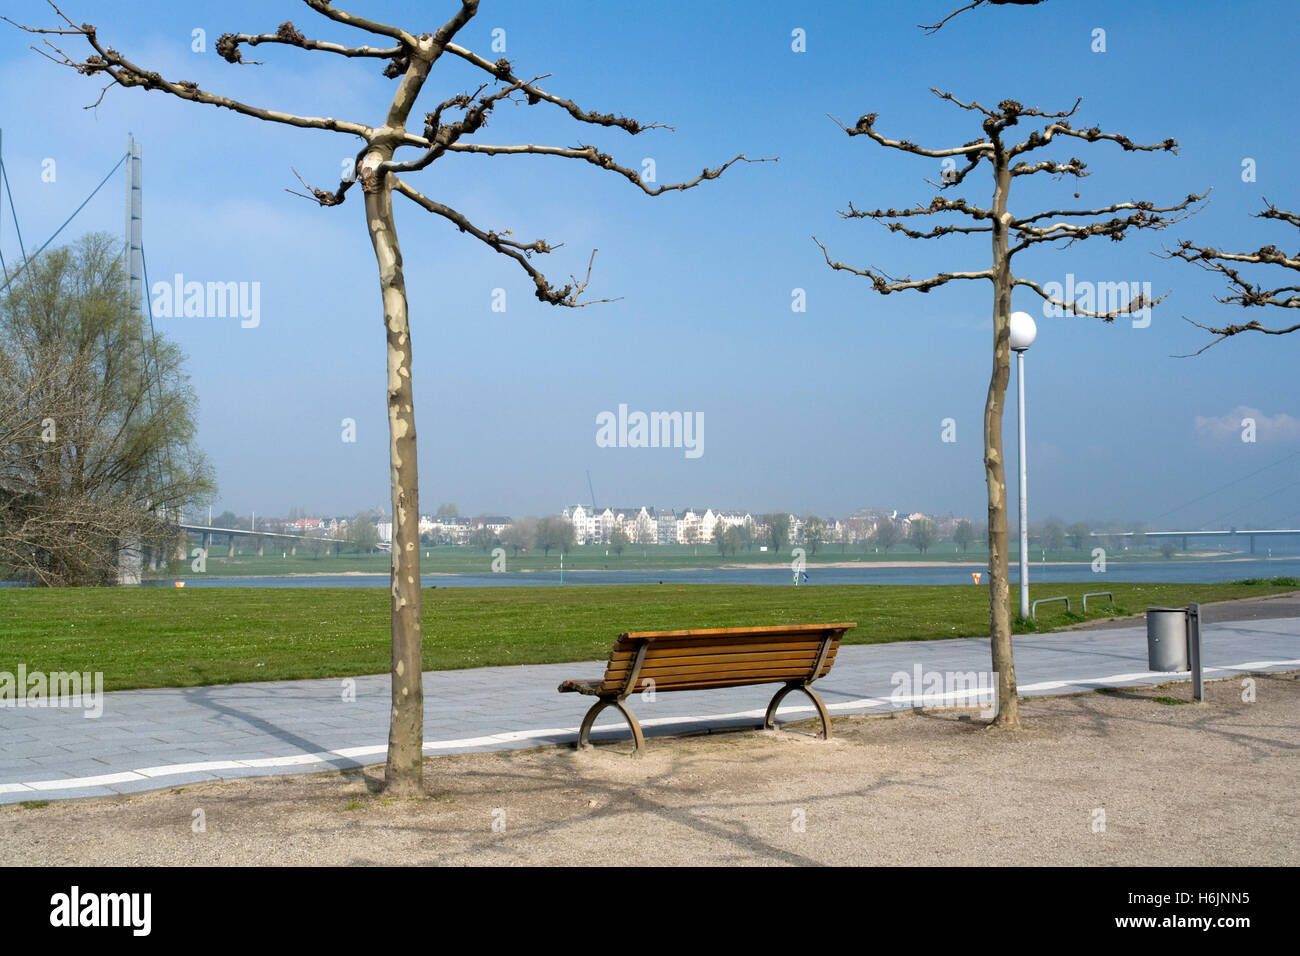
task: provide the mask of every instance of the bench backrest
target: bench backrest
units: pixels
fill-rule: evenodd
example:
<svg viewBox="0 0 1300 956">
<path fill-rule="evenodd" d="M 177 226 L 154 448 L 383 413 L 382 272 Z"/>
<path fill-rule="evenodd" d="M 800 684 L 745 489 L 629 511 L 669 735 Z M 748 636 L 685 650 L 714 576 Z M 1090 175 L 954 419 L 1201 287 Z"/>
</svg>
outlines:
<svg viewBox="0 0 1300 956">
<path fill-rule="evenodd" d="M 650 679 L 656 691 L 716 688 L 787 681 L 814 680 L 830 671 L 844 631 L 857 625 L 850 623 L 649 632 L 631 632 L 620 635 L 609 660 L 599 696 L 624 695 L 647 688 Z"/>
</svg>

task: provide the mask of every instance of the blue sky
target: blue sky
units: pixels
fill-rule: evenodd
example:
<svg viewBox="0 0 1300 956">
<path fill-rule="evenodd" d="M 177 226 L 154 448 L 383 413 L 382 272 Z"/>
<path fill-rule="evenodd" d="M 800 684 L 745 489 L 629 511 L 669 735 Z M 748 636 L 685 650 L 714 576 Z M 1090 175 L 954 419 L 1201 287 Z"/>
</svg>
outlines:
<svg viewBox="0 0 1300 956">
<path fill-rule="evenodd" d="M 1269 201 L 1296 210 L 1295 6 L 1280 2 L 1158 2 L 1071 2 L 969 11 L 929 38 L 915 27 L 950 12 L 957 0 L 886 4 L 485 2 L 457 40 L 491 58 L 492 30 L 501 28 L 515 71 L 586 107 L 674 125 L 637 136 L 579 124 L 554 107 L 500 107 L 478 139 L 487 142 L 593 143 L 631 167 L 653 157 L 660 182 L 684 180 L 739 153 L 781 161 L 734 167 L 716 182 L 654 199 L 587 163 L 539 157 L 448 156 L 410 181 L 483 227 L 565 245 L 538 264 L 554 280 L 582 270 L 598 247 L 590 294 L 620 301 L 571 311 L 537 303 L 522 269 L 399 197 L 395 200 L 411 302 L 423 509 L 454 500 L 464 512 L 548 513 L 586 498 L 589 468 L 599 505 L 696 505 L 842 514 L 867 504 L 983 516 L 981 418 L 990 365 L 992 288 L 987 282 L 956 282 L 928 294 L 875 295 L 866 281 L 826 267 L 813 233 L 841 260 L 901 275 L 988 267 L 985 237 L 914 242 L 867 221 L 841 221 L 837 209 L 929 203 L 938 164 L 845 136 L 832 122 L 875 112 L 881 132 L 942 148 L 980 136 L 972 116 L 933 97 L 930 86 L 991 105 L 1007 98 L 1053 110 L 1084 97 L 1077 121 L 1148 142 L 1177 138 L 1179 155 L 1126 153 L 1107 144 L 1071 144 L 1093 174 L 1081 181 L 1019 180 L 1012 212 L 1143 199 L 1164 203 L 1215 187 L 1204 211 L 1167 231 L 1022 254 L 1015 271 L 1038 281 L 1147 281 L 1164 300 L 1147 328 L 1075 317 L 1045 318 L 1034 293 L 1018 289 L 1013 305 L 1038 317 L 1040 338 L 1028 355 L 1031 517 L 1147 520 L 1161 526 L 1300 525 L 1300 424 L 1295 368 L 1300 339 L 1241 335 L 1189 360 L 1207 336 L 1180 318 L 1239 319 L 1211 298 L 1222 286 L 1190 266 L 1151 255 L 1179 237 L 1238 251 L 1297 244 L 1288 227 L 1249 217 Z M 261 324 L 249 329 L 233 318 L 158 319 L 158 329 L 184 346 L 200 404 L 200 442 L 217 467 L 221 509 L 281 514 L 293 506 L 338 513 L 388 504 L 384 345 L 376 272 L 357 194 L 330 210 L 288 195 L 295 168 L 314 184 L 332 187 L 355 138 L 283 127 L 137 90 L 113 89 L 91 110 L 99 85 L 29 51 L 30 37 L 5 25 L 0 32 L 0 127 L 19 220 L 29 249 L 47 237 L 121 156 L 128 129 L 144 147 L 145 246 L 150 278 L 261 283 Z M 290 1 L 126 4 L 69 0 L 63 8 L 137 63 L 257 105 L 379 123 L 393 88 L 374 62 L 264 45 L 246 53 L 264 66 L 230 66 L 212 51 L 221 32 L 270 32 L 286 18 L 311 37 L 361 44 L 369 40 Z M 704 414 L 704 455 L 688 459 L 680 449 L 597 448 L 595 417 L 619 407 Z M 418 31 L 436 29 L 454 4 L 353 0 L 345 8 Z M 83 211 L 66 234 L 123 228 L 123 186 L 120 174 Z M 472 69 L 448 56 L 438 63 L 416 113 L 482 82 Z M 5 11 L 18 21 L 52 25 L 52 12 L 38 0 L 10 0 Z M 19 258 L 6 200 L 0 245 L 8 262 Z M 987 206 L 991 186 L 972 176 L 958 193 Z M 1242 443 L 1236 422 L 1257 418 L 1257 441 Z M 942 419 L 956 419 L 957 442 L 940 441 Z M 341 441 L 342 419 L 357 420 L 357 442 Z M 206 30 L 206 53 L 191 52 L 193 29 Z M 792 312 L 792 290 L 805 289 L 807 312 Z M 793 29 L 806 31 L 806 53 L 790 49 Z M 1254 159 L 1258 181 L 1242 182 L 1243 159 Z M 43 160 L 55 159 L 56 181 L 41 182 Z M 1014 401 L 1005 422 L 1009 451 L 1015 440 Z M 491 311 L 496 288 L 506 289 L 506 312 Z M 1105 29 L 1106 52 L 1092 52 L 1094 29 Z M 1232 481 L 1224 492 L 1178 507 Z"/>
</svg>

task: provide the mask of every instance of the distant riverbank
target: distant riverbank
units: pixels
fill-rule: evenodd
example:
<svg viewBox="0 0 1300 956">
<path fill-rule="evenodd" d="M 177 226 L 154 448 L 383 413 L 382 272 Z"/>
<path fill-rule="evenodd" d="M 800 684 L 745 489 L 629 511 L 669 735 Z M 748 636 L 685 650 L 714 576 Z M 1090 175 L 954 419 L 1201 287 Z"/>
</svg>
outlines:
<svg viewBox="0 0 1300 956">
<path fill-rule="evenodd" d="M 787 564 L 711 568 L 558 570 L 516 570 L 497 572 L 426 572 L 421 575 L 423 585 L 430 588 L 490 588 L 604 585 L 710 585 L 727 584 L 792 587 L 795 575 Z M 1101 592 L 1111 583 L 1143 583 L 1166 582 L 1202 584 L 1282 577 L 1300 578 L 1300 557 L 1195 561 L 1108 562 L 1105 571 L 1093 571 L 1090 562 L 1053 562 L 1030 565 L 1029 586 L 1043 588 L 1064 582 L 1090 582 Z M 837 585 L 906 585 L 911 586 L 964 585 L 985 587 L 988 581 L 984 565 L 971 563 L 908 561 L 860 563 L 842 562 L 808 565 L 799 582 L 802 587 Z M 172 587 L 181 580 L 185 587 L 263 588 L 388 587 L 388 571 L 344 571 L 268 575 L 222 575 L 218 573 L 146 581 L 145 586 Z M 1010 583 L 1018 584 L 1018 566 L 1013 562 L 1010 568 Z"/>
</svg>

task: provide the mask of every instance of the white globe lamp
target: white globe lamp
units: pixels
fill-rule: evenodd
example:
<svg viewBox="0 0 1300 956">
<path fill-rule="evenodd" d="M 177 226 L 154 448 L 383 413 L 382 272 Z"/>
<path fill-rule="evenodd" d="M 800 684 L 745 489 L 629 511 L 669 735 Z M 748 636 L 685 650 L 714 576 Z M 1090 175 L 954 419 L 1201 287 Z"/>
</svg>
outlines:
<svg viewBox="0 0 1300 956">
<path fill-rule="evenodd" d="M 1010 348 L 1014 351 L 1021 352 L 1029 348 L 1035 341 L 1037 332 L 1036 325 L 1033 319 L 1028 313 L 1022 311 L 1012 312 L 1010 319 Z"/>
</svg>

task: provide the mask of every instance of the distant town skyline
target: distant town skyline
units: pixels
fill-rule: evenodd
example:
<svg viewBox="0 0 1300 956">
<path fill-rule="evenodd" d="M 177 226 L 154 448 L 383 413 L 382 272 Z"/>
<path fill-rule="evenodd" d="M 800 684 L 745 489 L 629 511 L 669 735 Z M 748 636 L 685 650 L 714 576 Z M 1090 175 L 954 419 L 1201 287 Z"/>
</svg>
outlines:
<svg viewBox="0 0 1300 956">
<path fill-rule="evenodd" d="M 987 523 L 985 513 L 964 513 L 912 507 L 862 506 L 843 513 L 799 512 L 778 507 L 763 509 L 723 508 L 695 505 L 683 507 L 660 505 L 612 506 L 572 503 L 555 509 L 532 512 L 504 509 L 481 509 L 463 508 L 456 502 L 443 502 L 434 508 L 421 508 L 420 517 L 422 524 L 441 517 L 440 508 L 453 505 L 455 512 L 444 516 L 451 519 L 482 520 L 489 524 L 557 516 L 569 517 L 576 508 L 587 515 L 647 511 L 651 517 L 666 512 L 680 518 L 690 512 L 703 516 L 706 512 L 729 516 L 747 515 L 759 520 L 770 513 L 785 514 L 797 519 L 817 518 L 842 521 L 889 516 L 900 522 L 920 516 L 942 523 L 953 523 L 964 520 L 979 528 Z M 1110 516 L 1102 518 L 1054 513 L 1030 516 L 1030 527 L 1053 523 L 1063 526 L 1079 523 L 1087 524 L 1093 531 L 1146 530 L 1176 531 L 1249 529 L 1254 528 L 1300 528 L 1300 524 L 1264 524 L 1257 522 L 1224 522 L 1218 527 L 1204 529 L 1182 524 L 1171 518 L 1157 524 L 1142 516 Z M 213 521 L 225 514 L 234 515 L 241 523 L 255 514 L 261 520 L 279 525 L 297 522 L 299 530 L 312 530 L 317 524 L 324 525 L 364 514 L 381 521 L 390 515 L 389 509 L 381 506 L 327 511 L 296 505 L 282 513 L 212 508 L 211 515 Z M 1014 513 L 1009 522 L 1014 529 L 1018 524 Z M 207 511 L 196 517 L 207 520 Z"/>
</svg>

